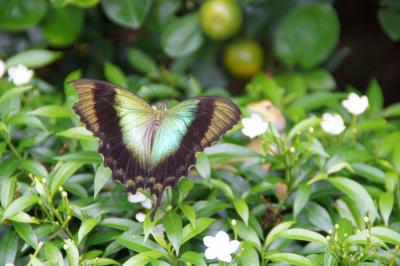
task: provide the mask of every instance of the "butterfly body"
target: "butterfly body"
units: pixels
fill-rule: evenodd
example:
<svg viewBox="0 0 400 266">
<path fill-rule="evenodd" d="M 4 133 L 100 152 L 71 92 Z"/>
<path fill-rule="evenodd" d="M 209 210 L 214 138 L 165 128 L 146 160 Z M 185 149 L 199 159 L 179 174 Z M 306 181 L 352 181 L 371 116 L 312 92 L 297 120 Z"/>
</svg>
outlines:
<svg viewBox="0 0 400 266">
<path fill-rule="evenodd" d="M 189 168 L 195 163 L 195 153 L 203 150 L 214 143 L 239 120 L 240 111 L 232 101 L 222 97 L 198 97 L 187 100 L 170 107 L 164 101 L 151 106 L 143 99 L 127 90 L 116 85 L 101 81 L 86 79 L 80 79 L 72 82 L 79 95 L 79 101 L 74 105 L 74 109 L 88 129 L 101 141 L 99 152 L 103 155 L 105 164 L 112 170 L 113 179 L 123 183 L 129 192 L 135 193 L 138 188 L 148 188 L 156 197 L 158 206 L 165 188 L 169 186 L 175 186 L 179 178 L 187 176 Z"/>
</svg>

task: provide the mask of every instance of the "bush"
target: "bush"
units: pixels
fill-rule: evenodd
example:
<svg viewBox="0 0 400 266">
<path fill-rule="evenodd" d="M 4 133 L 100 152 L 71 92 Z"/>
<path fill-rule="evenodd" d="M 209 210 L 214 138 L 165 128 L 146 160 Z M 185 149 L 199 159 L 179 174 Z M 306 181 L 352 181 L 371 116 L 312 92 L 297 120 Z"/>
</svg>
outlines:
<svg viewBox="0 0 400 266">
<path fill-rule="evenodd" d="M 377 81 L 372 79 L 363 97 L 359 97 L 356 88 L 345 88 L 350 94 L 338 91 L 331 72 L 342 56 L 335 50 L 339 33 L 339 19 L 330 4 L 310 1 L 304 6 L 298 1 L 242 1 L 214 0 L 202 1 L 76 0 L 0 0 L 0 51 L 3 55 L 0 68 L 0 265 L 190 265 L 206 265 L 210 263 L 229 265 L 394 265 L 400 264 L 400 185 L 398 181 L 400 170 L 400 104 L 385 107 L 381 89 Z M 171 103 L 200 95 L 222 95 L 233 99 L 242 110 L 242 120 L 215 145 L 197 154 L 197 161 L 188 178 L 181 179 L 176 188 L 167 189 L 154 221 L 149 218 L 154 199 L 147 190 L 129 197 L 122 185 L 111 181 L 111 174 L 97 151 L 99 142 L 79 121 L 71 107 L 77 100 L 77 94 L 69 82 L 82 77 L 95 77 L 126 87 L 151 102 L 168 99 Z M 205 28 L 207 13 L 202 14 L 203 24 L 199 20 L 200 6 L 213 3 L 228 5 L 236 21 L 216 37 Z M 232 60 L 224 59 L 224 52 L 245 40 L 255 46 L 255 71 L 235 65 L 239 51 L 230 50 Z M 398 7 L 390 6 L 379 14 L 390 37 L 397 36 L 388 18 Z M 222 28 L 232 20 L 222 17 Z"/>
</svg>

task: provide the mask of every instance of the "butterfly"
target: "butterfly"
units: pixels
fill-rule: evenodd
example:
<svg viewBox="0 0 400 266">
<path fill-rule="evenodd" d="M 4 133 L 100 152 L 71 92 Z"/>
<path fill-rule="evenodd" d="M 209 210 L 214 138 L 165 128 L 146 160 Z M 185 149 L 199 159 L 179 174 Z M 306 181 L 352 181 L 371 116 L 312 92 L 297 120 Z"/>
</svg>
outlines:
<svg viewBox="0 0 400 266">
<path fill-rule="evenodd" d="M 113 179 L 123 184 L 129 193 L 135 194 L 139 188 L 148 189 L 156 198 L 156 205 L 152 215 L 152 220 L 157 209 L 160 205 L 163 193 L 166 188 L 176 186 L 179 179 L 188 175 L 189 168 L 195 164 L 196 159 L 195 154 L 214 144 L 223 134 L 237 123 L 240 117 L 240 110 L 232 101 L 224 97 L 206 96 L 192 98 L 179 103 L 169 108 L 166 102 L 163 101 L 151 106 L 141 97 L 120 86 L 103 81 L 88 79 L 80 79 L 71 82 L 77 92 L 79 99 L 72 107 L 86 127 L 100 140 L 99 153 L 103 156 L 105 165 L 111 169 Z"/>
</svg>

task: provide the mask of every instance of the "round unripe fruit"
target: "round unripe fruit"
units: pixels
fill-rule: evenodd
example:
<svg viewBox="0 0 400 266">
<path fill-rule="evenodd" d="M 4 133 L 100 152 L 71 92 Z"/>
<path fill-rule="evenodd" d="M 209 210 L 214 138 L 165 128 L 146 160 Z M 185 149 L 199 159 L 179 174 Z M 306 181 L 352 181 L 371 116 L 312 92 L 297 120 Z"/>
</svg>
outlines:
<svg viewBox="0 0 400 266">
<path fill-rule="evenodd" d="M 253 40 L 246 39 L 242 39 L 229 44 L 227 46 L 225 49 L 223 58 L 224 64 L 228 71 L 235 77 L 244 79 L 249 78 L 261 71 L 263 65 L 264 57 L 262 47 L 258 43 Z"/>
<path fill-rule="evenodd" d="M 239 7 L 234 0 L 206 0 L 202 5 L 200 9 L 200 21 L 203 31 L 211 38 L 217 40 L 222 40 L 227 38 L 235 34 L 240 28 L 242 23 L 242 19 L 241 12 Z"/>
</svg>

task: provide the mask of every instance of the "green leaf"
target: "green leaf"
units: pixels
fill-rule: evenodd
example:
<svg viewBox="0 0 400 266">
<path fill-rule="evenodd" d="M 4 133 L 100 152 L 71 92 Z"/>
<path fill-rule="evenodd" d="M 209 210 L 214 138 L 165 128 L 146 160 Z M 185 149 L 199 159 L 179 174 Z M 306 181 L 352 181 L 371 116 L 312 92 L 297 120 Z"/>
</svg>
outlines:
<svg viewBox="0 0 400 266">
<path fill-rule="evenodd" d="M 264 181 L 257 184 L 255 185 L 249 190 L 244 193 L 243 193 L 242 197 L 243 199 L 247 199 L 252 195 L 259 194 L 263 192 L 268 191 L 274 188 L 275 188 L 275 184 Z"/>
<path fill-rule="evenodd" d="M 83 263 L 83 265 L 94 265 L 98 266 L 109 265 L 119 265 L 121 264 L 112 259 L 106 258 L 94 258 L 96 259 L 85 260 Z"/>
<path fill-rule="evenodd" d="M 320 91 L 318 91 L 313 93 L 309 93 L 297 99 L 292 103 L 290 107 L 293 108 L 298 108 L 305 109 L 302 111 L 310 111 L 318 109 L 324 107 L 330 106 L 336 102 L 340 99 L 342 99 L 345 95 L 344 93 Z"/>
<path fill-rule="evenodd" d="M 15 261 L 17 251 L 19 250 L 18 245 L 18 237 L 15 231 L 13 230 L 4 230 L 0 235 L 0 265 L 6 265 L 6 263 L 13 262 Z"/>
<path fill-rule="evenodd" d="M 181 180 L 180 178 L 178 185 L 179 197 L 178 201 L 179 203 L 183 202 L 183 201 L 187 196 L 191 190 L 192 190 L 194 186 L 194 182 L 192 180 L 184 178 L 182 178 Z"/>
<path fill-rule="evenodd" d="M 261 249 L 261 245 L 260 240 L 255 230 L 250 226 L 246 226 L 243 222 L 239 221 L 238 220 L 236 225 L 237 229 L 237 232 L 240 238 L 246 240 L 256 247 Z"/>
<path fill-rule="evenodd" d="M 149 250 L 151 251 L 145 251 L 133 256 L 123 264 L 121 265 L 124 266 L 144 266 L 148 264 L 152 259 L 157 259 L 164 255 L 163 254 L 159 252 Z"/>
<path fill-rule="evenodd" d="M 169 240 L 174 248 L 176 254 L 178 255 L 179 253 L 179 249 L 181 244 L 182 236 L 182 222 L 180 216 L 176 213 L 172 212 L 168 212 L 165 216 L 163 220 L 163 224 L 165 228 L 167 236 Z"/>
<path fill-rule="evenodd" d="M 74 5 L 81 8 L 87 8 L 95 6 L 101 1 L 99 0 L 65 0 L 67 1 L 69 5 Z M 102 265 L 101 263 L 100 265 Z"/>
<path fill-rule="evenodd" d="M 242 219 L 246 225 L 246 226 L 248 225 L 249 215 L 249 209 L 245 201 L 241 199 L 234 201 L 234 205 L 235 209 L 238 214 Z"/>
<path fill-rule="evenodd" d="M 18 65 L 18 64 L 22 64 L 29 68 L 40 68 L 48 65 L 52 63 L 61 58 L 62 54 L 61 52 L 47 50 L 41 49 L 30 49 L 32 50 L 27 50 L 19 53 L 9 58 L 6 62 L 7 68 Z"/>
<path fill-rule="evenodd" d="M 27 113 L 30 114 L 43 117 L 56 118 L 70 118 L 74 117 L 74 113 L 71 109 L 64 106 L 56 105 L 46 105 L 48 106 L 43 106 Z"/>
<path fill-rule="evenodd" d="M 146 75 L 153 76 L 159 76 L 159 71 L 156 63 L 151 56 L 147 54 L 143 51 L 138 49 L 130 48 L 128 50 L 128 62 L 137 70 L 141 73 Z"/>
<path fill-rule="evenodd" d="M 400 10 L 399 10 L 395 8 L 384 8 L 386 9 L 381 9 L 378 11 L 378 15 L 379 21 L 384 30 L 389 37 L 394 41 L 399 41 L 400 39 Z"/>
<path fill-rule="evenodd" d="M 288 222 L 284 222 L 277 225 L 270 230 L 265 241 L 264 247 L 265 245 L 266 247 L 273 243 L 279 236 L 279 235 L 281 232 L 286 230 L 292 226 L 295 222 L 296 221 L 286 221 Z"/>
<path fill-rule="evenodd" d="M 60 136 L 73 139 L 84 140 L 92 141 L 96 139 L 91 132 L 84 127 L 74 127 L 67 129 L 67 130 L 56 133 L 57 136 Z"/>
<path fill-rule="evenodd" d="M 365 132 L 378 131 L 387 131 L 395 128 L 394 125 L 390 124 L 386 119 L 381 118 L 377 118 L 375 119 L 368 119 L 361 121 L 357 123 L 356 128 L 357 132 L 361 133 Z"/>
<path fill-rule="evenodd" d="M 394 149 L 392 154 L 392 158 L 393 164 L 395 168 L 399 173 L 400 169 L 400 146 L 398 145 L 396 145 Z"/>
<path fill-rule="evenodd" d="M 311 90 L 331 90 L 333 89 L 337 86 L 333 77 L 329 72 L 324 69 L 320 68 L 317 69 L 309 71 L 304 74 L 304 78 Z"/>
<path fill-rule="evenodd" d="M 0 185 L 1 183 L 0 192 L 1 206 L 5 209 L 10 205 L 12 201 L 14 196 L 14 192 L 16 185 L 16 177 L 15 176 L 8 178 L 8 177 L 1 180 Z"/>
<path fill-rule="evenodd" d="M 400 103 L 395 103 L 391 105 L 390 105 L 383 110 L 383 116 L 387 118 L 399 117 L 400 115 Z"/>
<path fill-rule="evenodd" d="M 82 26 L 84 25 L 84 18 L 82 10 L 76 7 L 70 6 L 66 6 L 61 8 L 52 8 L 46 17 L 43 23 L 43 36 L 52 46 L 63 47 L 73 44 L 78 38 L 82 30 Z"/>
<path fill-rule="evenodd" d="M 376 79 L 372 79 L 368 86 L 367 93 L 368 98 L 369 102 L 369 108 L 370 112 L 375 113 L 381 111 L 383 107 L 384 102 L 382 90 Z"/>
<path fill-rule="evenodd" d="M 34 175 L 43 177 L 47 177 L 48 175 L 47 169 L 40 163 L 38 161 L 32 160 L 23 160 L 20 165 L 20 169 L 21 169 L 33 174 Z"/>
<path fill-rule="evenodd" d="M 96 198 L 98 194 L 100 191 L 104 186 L 111 178 L 111 173 L 110 169 L 102 165 L 98 165 L 100 166 L 98 167 L 94 178 L 94 197 Z"/>
<path fill-rule="evenodd" d="M 182 5 L 183 4 L 181 0 L 168 0 L 166 1 L 155 1 L 155 2 L 151 10 L 148 18 L 146 21 L 146 26 L 147 26 L 154 31 L 159 32 L 161 32 L 164 27 L 172 20 L 175 19 L 175 13 L 179 10 Z"/>
<path fill-rule="evenodd" d="M 319 157 L 328 158 L 329 156 L 329 155 L 325 150 L 321 142 L 316 138 L 312 138 L 312 142 L 310 146 L 311 150 L 312 153 L 321 156 Z"/>
<path fill-rule="evenodd" d="M 46 242 L 44 246 L 44 250 L 45 256 L 50 264 L 53 265 L 64 266 L 63 257 L 61 251 L 57 248 L 59 247 L 55 246 L 52 242 Z"/>
<path fill-rule="evenodd" d="M 258 98 L 262 95 L 272 101 L 275 105 L 280 106 L 282 105 L 282 98 L 285 91 L 277 82 L 274 78 L 266 76 L 264 73 L 259 73 L 254 76 L 246 87 L 247 94 L 254 98 Z"/>
<path fill-rule="evenodd" d="M 184 253 L 179 257 L 179 260 L 187 264 L 187 265 L 190 264 L 201 266 L 207 266 L 202 254 L 192 251 L 188 251 Z"/>
<path fill-rule="evenodd" d="M 62 186 L 65 181 L 71 176 L 80 168 L 82 164 L 81 163 L 77 163 L 67 162 L 68 163 L 59 164 L 49 175 L 48 180 L 50 185 L 50 189 L 51 195 L 54 195 L 58 190 L 60 186 Z"/>
<path fill-rule="evenodd" d="M 14 31 L 23 30 L 35 24 L 40 21 L 45 14 L 47 9 L 47 1 L 43 0 L 0 0 L 0 30 L 7 30 Z"/>
<path fill-rule="evenodd" d="M 320 124 L 321 120 L 321 119 L 314 116 L 312 116 L 299 122 L 297 124 L 293 126 L 288 135 L 288 138 L 291 139 L 298 134 L 309 129 L 310 127 L 314 127 Z"/>
<path fill-rule="evenodd" d="M 392 192 L 382 193 L 379 199 L 379 206 L 380 212 L 382 216 L 384 224 L 387 226 L 388 226 L 390 215 L 392 211 L 394 203 L 394 196 Z"/>
<path fill-rule="evenodd" d="M 111 218 L 106 218 L 101 221 L 100 224 L 102 226 L 113 228 L 124 231 L 128 231 L 128 230 L 136 225 L 137 224 L 133 221 L 129 219 L 122 218 L 110 217 Z"/>
<path fill-rule="evenodd" d="M 368 193 L 360 184 L 353 180 L 347 178 L 341 177 L 336 177 L 327 179 L 336 187 L 344 193 L 353 201 L 357 203 L 363 211 L 364 215 L 368 214 L 371 218 L 376 217 L 376 210 L 372 199 Z"/>
<path fill-rule="evenodd" d="M 386 183 L 385 182 L 385 173 L 381 170 L 380 169 L 366 164 L 360 163 L 354 163 L 351 165 L 353 169 L 357 174 L 366 178 L 370 180 L 371 181 L 382 184 Z"/>
<path fill-rule="evenodd" d="M 246 147 L 235 144 L 225 143 L 220 143 L 213 146 L 212 146 L 205 151 L 206 155 L 210 158 L 210 156 L 217 157 L 229 157 L 230 159 L 240 157 L 255 157 L 257 153 L 255 153 Z"/>
<path fill-rule="evenodd" d="M 33 87 L 31 86 L 21 86 L 23 87 L 18 87 L 10 89 L 3 93 L 0 98 L 0 105 L 10 100 L 26 91 L 30 90 Z"/>
<path fill-rule="evenodd" d="M 46 264 L 45 264 L 37 258 L 35 257 L 31 254 L 29 255 L 30 257 L 30 261 L 32 265 L 33 266 L 46 266 Z"/>
<path fill-rule="evenodd" d="M 175 19 L 168 24 L 164 30 L 161 36 L 161 45 L 163 49 L 166 54 L 172 57 L 182 57 L 190 54 L 197 50 L 201 46 L 203 42 L 203 38 L 201 30 L 197 13 L 192 13 L 176 19 Z"/>
<path fill-rule="evenodd" d="M 399 246 L 400 244 L 400 234 L 397 232 L 388 228 L 382 227 L 373 227 L 371 230 L 373 236 L 374 236 L 380 239 L 385 242 L 395 245 Z"/>
<path fill-rule="evenodd" d="M 96 225 L 97 223 L 96 219 L 92 218 L 86 219 L 88 220 L 83 221 L 79 229 L 78 234 L 78 244 L 79 246 L 81 242 L 86 235 L 90 233 Z"/>
<path fill-rule="evenodd" d="M 302 5 L 292 10 L 279 24 L 274 41 L 274 51 L 280 61 L 288 67 L 292 67 L 298 65 L 304 68 L 312 68 L 320 63 L 328 57 L 335 47 L 339 36 L 339 21 L 335 11 L 330 4 L 326 4 L 318 3 L 316 4 Z"/>
<path fill-rule="evenodd" d="M 388 192 L 392 192 L 395 191 L 396 188 L 398 183 L 399 175 L 395 172 L 387 172 L 385 178 L 385 187 Z"/>
<path fill-rule="evenodd" d="M 14 215 L 9 217 L 8 219 L 15 222 L 22 223 L 34 223 L 38 224 L 39 222 L 36 218 L 29 215 L 25 212 L 23 212 L 21 211 Z"/>
<path fill-rule="evenodd" d="M 315 226 L 327 232 L 333 228 L 333 226 L 331 218 L 327 210 L 320 205 L 314 202 L 309 202 L 306 207 L 305 210 L 308 221 Z"/>
<path fill-rule="evenodd" d="M 38 199 L 35 195 L 29 194 L 27 194 L 17 199 L 10 204 L 5 210 L 2 217 L 2 221 L 6 220 L 9 217 L 14 215 L 19 212 L 24 210 L 27 209 L 38 201 Z"/>
<path fill-rule="evenodd" d="M 231 187 L 221 180 L 217 179 L 214 179 L 210 178 L 209 181 L 210 184 L 213 188 L 217 188 L 222 190 L 227 197 L 233 200 L 234 199 L 234 195 L 232 190 Z"/>
<path fill-rule="evenodd" d="M 288 229 L 283 231 L 279 233 L 279 237 L 288 238 L 286 239 L 300 240 L 305 241 L 318 243 L 324 245 L 326 245 L 327 241 L 325 237 L 324 238 L 321 234 L 305 229 L 295 228 L 293 229 Z"/>
<path fill-rule="evenodd" d="M 165 84 L 160 84 L 152 83 L 141 87 L 138 94 L 145 98 L 155 98 L 162 99 L 173 98 L 179 95 L 178 91 L 175 88 Z"/>
<path fill-rule="evenodd" d="M 167 252 L 161 247 L 152 241 L 148 239 L 145 242 L 143 237 L 142 236 L 134 235 L 131 233 L 127 232 L 122 235 L 117 237 L 116 239 L 119 244 L 138 253 L 140 253 L 148 251 L 152 251 L 156 252 L 162 256 L 167 254 Z"/>
<path fill-rule="evenodd" d="M 101 157 L 98 152 L 90 151 L 81 151 L 79 152 L 71 153 L 60 156 L 54 157 L 55 160 L 68 162 L 83 163 L 100 163 L 103 161 Z"/>
<path fill-rule="evenodd" d="M 183 205 L 180 205 L 180 209 L 181 209 L 183 213 L 190 222 L 193 227 L 195 226 L 196 220 L 196 213 L 194 209 L 194 208 L 189 205 L 185 204 L 181 204 Z"/>
<path fill-rule="evenodd" d="M 71 82 L 72 81 L 78 79 L 82 77 L 82 71 L 79 69 L 68 74 L 64 81 L 65 104 L 67 107 L 72 108 L 73 104 L 78 101 L 78 95 L 74 87 Z"/>
<path fill-rule="evenodd" d="M 66 249 L 66 250 L 69 266 L 79 266 L 79 253 L 78 249 L 75 244 L 71 241 L 66 240 L 68 241 L 65 242 L 64 249 Z"/>
<path fill-rule="evenodd" d="M 36 117 L 31 115 L 28 115 L 24 113 L 17 113 L 9 118 L 7 121 L 8 124 L 17 125 L 21 125 L 29 127 L 31 127 L 39 129 L 43 131 L 47 131 L 46 127 L 44 125 L 39 118 Z"/>
<path fill-rule="evenodd" d="M 12 222 L 12 224 L 15 230 L 21 238 L 33 248 L 36 249 L 38 245 L 38 238 L 35 232 L 35 230 L 34 232 L 29 224 L 23 224 L 15 222 Z"/>
<path fill-rule="evenodd" d="M 193 226 L 190 224 L 186 225 L 183 229 L 181 245 L 193 238 L 208 228 L 211 224 L 215 222 L 215 219 L 204 217 L 197 219 L 196 222 L 195 226 Z"/>
<path fill-rule="evenodd" d="M 208 179 L 211 175 L 211 168 L 210 163 L 206 154 L 202 152 L 196 154 L 196 166 L 195 164 L 196 169 L 201 177 Z"/>
<path fill-rule="evenodd" d="M 259 257 L 257 251 L 250 245 L 246 242 L 244 242 L 243 247 L 241 250 L 240 255 L 240 261 L 241 261 L 243 266 L 258 266 L 260 265 L 259 260 L 260 262 Z"/>
<path fill-rule="evenodd" d="M 295 219 L 307 203 L 311 194 L 311 186 L 306 184 L 304 184 L 300 186 L 296 194 L 293 207 L 293 213 L 294 219 Z"/>
<path fill-rule="evenodd" d="M 128 82 L 126 77 L 122 70 L 116 65 L 113 64 L 109 62 L 105 62 L 104 67 L 105 76 L 109 82 L 119 85 L 123 87 L 127 87 Z"/>
<path fill-rule="evenodd" d="M 276 262 L 282 262 L 287 263 L 291 265 L 302 266 L 316 266 L 311 260 L 306 257 L 299 255 L 291 253 L 274 253 L 276 254 L 268 255 L 267 257 L 268 259 L 273 261 Z"/>
<path fill-rule="evenodd" d="M 101 3 L 102 7 L 108 18 L 117 24 L 125 27 L 132 28 L 136 28 L 140 27 L 149 11 L 152 5 L 153 1 L 151 0 L 146 1 L 138 0 L 102 0 Z"/>
</svg>

